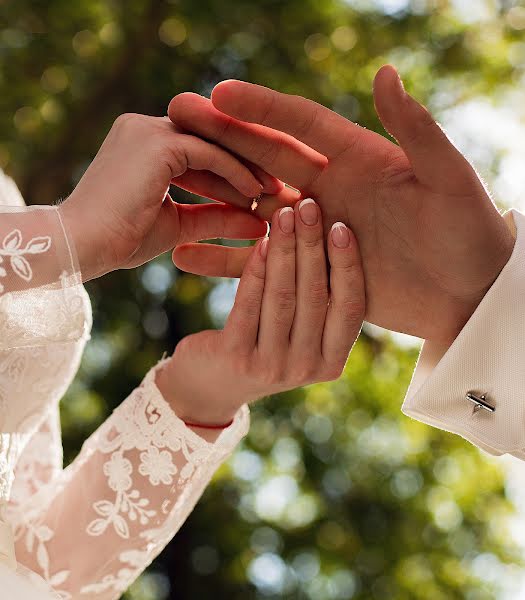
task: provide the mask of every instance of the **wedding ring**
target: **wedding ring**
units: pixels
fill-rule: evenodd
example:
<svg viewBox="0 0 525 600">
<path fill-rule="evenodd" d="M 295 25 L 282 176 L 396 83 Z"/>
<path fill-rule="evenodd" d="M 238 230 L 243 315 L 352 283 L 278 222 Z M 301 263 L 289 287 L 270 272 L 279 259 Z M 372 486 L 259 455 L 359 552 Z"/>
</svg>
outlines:
<svg viewBox="0 0 525 600">
<path fill-rule="evenodd" d="M 253 200 L 251 206 L 251 210 L 254 211 L 256 210 L 259 205 L 261 200 L 263 196 L 263 192 L 261 192 L 257 197 L 253 198 Z"/>
</svg>

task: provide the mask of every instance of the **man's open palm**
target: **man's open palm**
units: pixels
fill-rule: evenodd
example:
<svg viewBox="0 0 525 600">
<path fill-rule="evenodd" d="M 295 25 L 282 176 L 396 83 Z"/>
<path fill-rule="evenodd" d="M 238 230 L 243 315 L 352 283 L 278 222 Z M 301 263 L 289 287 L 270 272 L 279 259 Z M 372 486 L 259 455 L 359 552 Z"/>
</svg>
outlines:
<svg viewBox="0 0 525 600">
<path fill-rule="evenodd" d="M 472 167 L 452 144 L 427 111 L 405 92 L 395 70 L 387 65 L 377 74 L 374 87 L 376 108 L 383 125 L 399 141 L 398 145 L 349 121 L 315 102 L 239 81 L 225 81 L 215 88 L 211 101 L 194 94 L 182 94 L 171 101 L 169 117 L 184 129 L 218 143 L 300 191 L 301 197 L 289 189 L 263 199 L 258 214 L 268 219 L 279 203 L 292 203 L 302 197 L 312 197 L 320 203 L 327 231 L 336 220 L 346 222 L 355 232 L 361 247 L 367 285 L 367 320 L 387 328 L 434 340 L 449 341 L 455 337 L 509 258 L 513 244 L 513 238 Z M 248 251 L 244 249 L 188 245 L 175 250 L 174 259 L 181 268 L 209 275 L 239 276 Z"/>
</svg>

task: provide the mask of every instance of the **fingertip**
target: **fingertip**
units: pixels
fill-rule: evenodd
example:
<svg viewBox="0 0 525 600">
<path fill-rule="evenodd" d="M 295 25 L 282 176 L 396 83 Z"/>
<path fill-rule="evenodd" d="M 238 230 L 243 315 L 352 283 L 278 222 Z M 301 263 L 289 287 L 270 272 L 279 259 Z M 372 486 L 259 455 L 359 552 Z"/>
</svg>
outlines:
<svg viewBox="0 0 525 600">
<path fill-rule="evenodd" d="M 381 121 L 386 130 L 396 138 L 397 125 L 399 118 L 400 107 L 399 103 L 408 97 L 401 79 L 397 70 L 393 65 L 384 65 L 377 73 L 374 80 L 373 89 L 374 102 L 376 110 Z"/>
<path fill-rule="evenodd" d="M 302 224 L 310 228 L 318 228 L 322 227 L 322 216 L 318 205 L 314 199 L 308 197 L 299 201 L 294 207 L 297 217 L 298 224 Z"/>
<path fill-rule="evenodd" d="M 237 102 L 238 95 L 245 83 L 239 80 L 229 79 L 230 80 L 225 80 L 217 84 L 214 88 L 211 95 L 211 101 L 216 108 L 227 114 L 233 115 L 237 106 Z"/>
<path fill-rule="evenodd" d="M 351 231 L 343 222 L 337 222 L 332 225 L 330 236 L 332 244 L 336 250 L 347 250 L 351 249 L 352 245 L 352 241 L 353 235 Z"/>
<path fill-rule="evenodd" d="M 374 81 L 374 91 L 377 86 L 389 85 L 393 85 L 400 86 L 404 89 L 399 73 L 395 66 L 390 64 L 386 64 L 381 67 L 376 74 Z"/>
<path fill-rule="evenodd" d="M 187 270 L 184 267 L 184 257 L 188 252 L 190 244 L 182 244 L 177 246 L 173 249 L 171 258 L 173 263 L 179 270 L 183 271 Z"/>
<path fill-rule="evenodd" d="M 270 195 L 276 195 L 283 191 L 286 185 L 280 180 L 272 176 L 268 176 L 262 183 L 263 185 L 264 193 Z"/>
<path fill-rule="evenodd" d="M 241 185 L 237 188 L 239 192 L 245 196 L 245 197 L 254 199 L 260 196 L 264 191 L 264 186 L 260 182 L 251 172 L 247 167 L 246 169 L 246 181 Z"/>
<path fill-rule="evenodd" d="M 191 105 L 201 101 L 204 98 L 198 94 L 191 92 L 183 92 L 173 97 L 170 102 L 168 106 L 168 115 L 171 120 L 175 122 L 178 115 L 181 109 L 185 106 Z"/>
</svg>

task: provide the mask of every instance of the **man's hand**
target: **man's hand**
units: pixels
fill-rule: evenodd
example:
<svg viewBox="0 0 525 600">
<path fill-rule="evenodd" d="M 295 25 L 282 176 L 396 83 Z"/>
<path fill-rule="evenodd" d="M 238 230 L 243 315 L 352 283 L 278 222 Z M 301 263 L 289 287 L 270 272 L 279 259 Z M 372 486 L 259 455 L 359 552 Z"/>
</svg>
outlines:
<svg viewBox="0 0 525 600">
<path fill-rule="evenodd" d="M 183 184 L 187 188 L 209 198 L 234 204 L 248 203 L 263 190 L 279 194 L 282 184 L 253 165 L 248 165 L 218 146 L 180 131 L 169 119 L 130 114 L 117 119 L 94 160 L 71 195 L 59 208 L 76 248 L 84 281 L 116 269 L 135 267 L 184 242 L 221 237 L 252 239 L 266 235 L 266 224 L 253 215 L 224 204 L 186 205 L 174 203 L 167 194 L 170 184 Z"/>
<path fill-rule="evenodd" d="M 215 141 L 299 190 L 302 194 L 293 196 L 288 189 L 275 199 L 264 197 L 258 213 L 266 219 L 280 203 L 310 196 L 318 201 L 323 213 L 326 232 L 336 220 L 346 222 L 356 234 L 361 248 L 367 287 L 367 320 L 387 328 L 442 342 L 449 342 L 454 339 L 510 257 L 513 246 L 513 238 L 472 167 L 452 144 L 427 111 L 406 93 L 394 68 L 386 65 L 376 76 L 374 87 L 376 108 L 383 125 L 399 141 L 398 145 L 347 120 L 315 102 L 239 81 L 225 81 L 215 88 L 211 102 L 194 94 L 182 94 L 173 99 L 169 108 L 170 119 L 181 127 L 207 139 Z M 246 251 L 188 245 L 175 250 L 174 258 L 179 267 L 198 272 L 210 274 L 239 276 Z"/>
</svg>

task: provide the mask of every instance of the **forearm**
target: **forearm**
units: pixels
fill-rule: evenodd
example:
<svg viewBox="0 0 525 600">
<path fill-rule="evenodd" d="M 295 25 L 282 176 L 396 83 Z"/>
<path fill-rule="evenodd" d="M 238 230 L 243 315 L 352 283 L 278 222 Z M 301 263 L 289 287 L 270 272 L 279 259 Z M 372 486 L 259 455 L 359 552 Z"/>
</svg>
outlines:
<svg viewBox="0 0 525 600">
<path fill-rule="evenodd" d="M 248 412 L 245 407 L 238 413 L 232 426 L 222 432 L 214 444 L 210 444 L 184 426 L 161 395 L 155 383 L 155 369 L 149 373 L 141 387 L 134 391 L 97 432 L 85 443 L 79 456 L 53 485 L 36 497 L 20 512 L 21 520 L 17 529 L 17 556 L 20 561 L 43 576 L 59 591 L 73 596 L 112 600 L 116 599 L 163 548 L 178 530 L 193 508 L 217 468 L 248 430 Z M 34 542 L 31 547 L 27 543 L 31 536 Z"/>
</svg>

